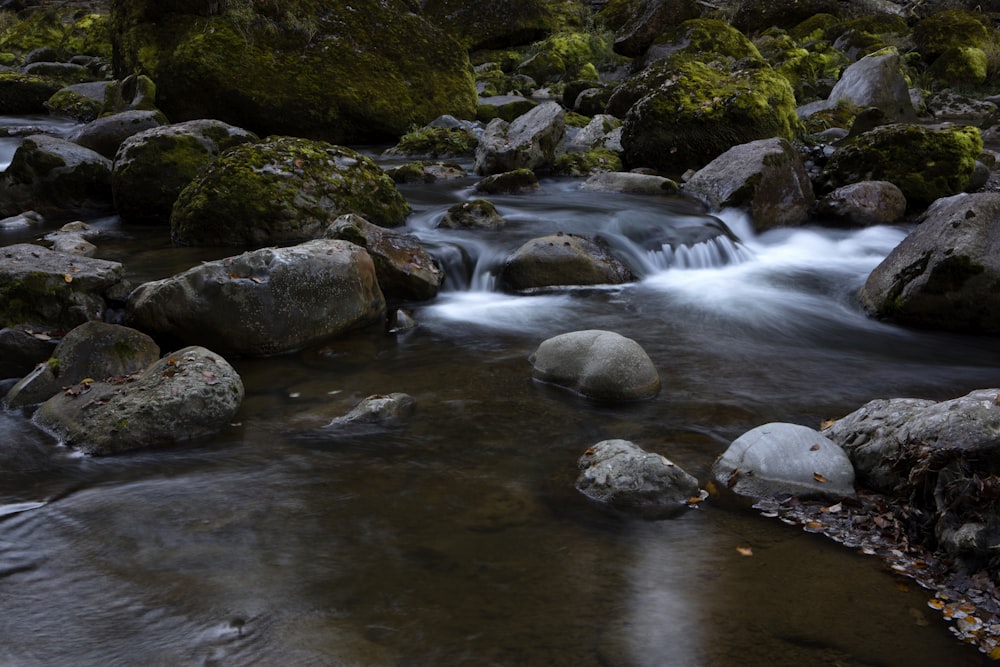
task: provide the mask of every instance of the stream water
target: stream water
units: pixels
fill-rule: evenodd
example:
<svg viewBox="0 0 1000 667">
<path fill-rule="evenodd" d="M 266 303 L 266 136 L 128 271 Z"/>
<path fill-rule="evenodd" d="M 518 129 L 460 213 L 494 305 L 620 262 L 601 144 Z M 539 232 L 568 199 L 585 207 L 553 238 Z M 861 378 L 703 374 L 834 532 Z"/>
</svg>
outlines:
<svg viewBox="0 0 1000 667">
<path fill-rule="evenodd" d="M 924 591 L 885 571 L 880 562 L 736 504 L 711 499 L 675 519 L 655 522 L 614 516 L 588 503 L 573 489 L 576 458 L 603 438 L 625 438 L 665 455 L 705 482 L 712 462 L 740 433 L 768 421 L 786 421 L 815 426 L 878 397 L 911 396 L 944 399 L 998 384 L 998 340 L 902 329 L 865 318 L 853 296 L 871 269 L 905 236 L 905 228 L 884 227 L 847 231 L 808 226 L 755 235 L 738 212 L 720 216 L 743 242 L 672 256 L 626 241 L 623 230 L 718 224 L 661 198 L 582 192 L 575 180 L 545 180 L 540 194 L 490 197 L 509 224 L 494 232 L 439 230 L 433 226 L 450 204 L 475 197 L 470 179 L 400 188 L 415 207 L 407 226 L 449 263 L 449 288 L 432 302 L 408 304 L 418 327 L 397 334 L 366 330 L 298 354 L 266 359 L 232 359 L 248 389 L 238 420 L 213 439 L 110 458 L 82 458 L 50 441 L 19 411 L 0 411 L 0 665 L 570 665 L 574 666 L 975 665 L 986 659 L 953 638 Z M 624 405 L 599 404 L 531 381 L 528 357 L 543 339 L 571 330 L 611 329 L 640 342 L 660 370 L 664 388 L 654 400 Z M 503 295 L 490 287 L 497 262 L 526 239 L 556 231 L 603 234 L 642 263 L 642 280 L 626 286 L 523 296 Z M 98 221 L 100 257 L 124 261 L 133 280 L 157 279 L 232 250 L 171 249 L 164 229 L 130 227 L 108 217 Z M 327 427 L 366 395 L 401 391 L 414 396 L 416 414 L 399 427 Z M 0 230 L 0 246 L 37 237 L 49 228 Z"/>
</svg>

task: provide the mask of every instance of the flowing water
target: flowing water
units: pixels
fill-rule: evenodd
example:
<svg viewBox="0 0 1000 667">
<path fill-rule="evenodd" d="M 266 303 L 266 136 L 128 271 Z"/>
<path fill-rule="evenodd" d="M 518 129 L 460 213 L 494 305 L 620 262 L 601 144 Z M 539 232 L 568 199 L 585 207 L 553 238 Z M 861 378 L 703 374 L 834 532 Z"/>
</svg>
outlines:
<svg viewBox="0 0 1000 667">
<path fill-rule="evenodd" d="M 0 665 L 565 665 L 570 666 L 975 665 L 985 658 L 954 639 L 921 590 L 886 572 L 880 562 L 732 503 L 713 499 L 673 520 L 647 521 L 614 516 L 588 503 L 573 489 L 576 458 L 600 439 L 623 438 L 665 455 L 705 482 L 712 461 L 740 433 L 768 421 L 810 424 L 845 414 L 876 397 L 911 396 L 945 399 L 997 384 L 998 340 L 907 330 L 867 319 L 853 297 L 869 271 L 905 236 L 906 228 L 881 227 L 849 231 L 808 226 L 756 235 L 735 211 L 720 216 L 740 240 L 663 253 L 645 232 L 670 236 L 720 223 L 662 198 L 581 192 L 577 180 L 547 180 L 539 194 L 492 197 L 508 227 L 490 232 L 434 229 L 448 205 L 475 197 L 469 180 L 401 188 L 415 208 L 408 225 L 448 266 L 449 288 L 431 303 L 406 304 L 419 326 L 402 332 L 364 331 L 304 352 L 265 360 L 234 359 L 248 390 L 236 422 L 212 439 L 109 458 L 81 458 L 36 431 L 21 411 L 0 414 Z M 528 357 L 543 339 L 579 329 L 611 329 L 640 342 L 660 371 L 664 388 L 654 400 L 624 405 L 601 404 L 531 381 Z M 491 288 L 497 263 L 523 241 L 554 231 L 599 234 L 641 266 L 641 281 L 626 286 L 511 297 Z M 171 249 L 163 229 L 133 228 L 109 217 L 99 221 L 101 257 L 124 261 L 135 281 L 162 277 L 230 251 Z M 366 395 L 399 391 L 415 397 L 418 412 L 398 427 L 327 427 Z M 0 245 L 35 238 L 43 229 L 0 231 Z"/>
</svg>

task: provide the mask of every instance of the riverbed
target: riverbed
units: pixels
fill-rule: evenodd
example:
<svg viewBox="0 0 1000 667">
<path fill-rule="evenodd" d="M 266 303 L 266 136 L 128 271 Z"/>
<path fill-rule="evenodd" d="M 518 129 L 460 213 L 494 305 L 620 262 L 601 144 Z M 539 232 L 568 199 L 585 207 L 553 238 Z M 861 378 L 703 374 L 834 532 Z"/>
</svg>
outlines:
<svg viewBox="0 0 1000 667">
<path fill-rule="evenodd" d="M 664 455 L 706 483 L 712 461 L 740 434 L 765 422 L 786 421 L 816 427 L 875 398 L 907 396 L 944 400 L 998 384 L 998 339 L 909 330 L 866 318 L 854 296 L 868 274 L 907 233 L 907 226 L 844 230 L 811 225 L 757 235 L 737 210 L 706 217 L 685 202 L 662 197 L 585 192 L 576 179 L 543 179 L 538 193 L 489 197 L 508 223 L 497 231 L 441 230 L 435 225 L 450 205 L 476 197 L 473 178 L 399 187 L 415 209 L 406 225 L 449 267 L 445 291 L 430 302 L 401 304 L 417 325 L 395 333 L 377 326 L 299 353 L 265 359 L 232 359 L 248 390 L 237 419 L 218 436 L 177 447 L 106 458 L 82 458 L 35 429 L 22 411 L 0 412 L 0 665 L 571 665 L 575 666 L 976 665 L 986 658 L 953 638 L 940 614 L 926 605 L 932 593 L 888 572 L 880 561 L 760 514 L 743 503 L 714 497 L 672 520 L 648 521 L 616 515 L 588 502 L 573 489 L 577 457 L 598 440 L 621 437 Z M 528 356 L 547 337 L 580 329 L 610 329 L 640 342 L 660 371 L 663 389 L 655 399 L 631 404 L 600 404 L 531 380 Z M 568 289 L 529 295 L 502 294 L 494 286 L 498 262 L 527 239 L 556 232 L 602 235 L 641 266 L 639 281 L 621 287 Z M 113 217 L 90 221 L 101 233 L 99 257 L 122 261 L 135 282 L 163 277 L 233 250 L 171 248 L 165 228 L 133 227 Z M 722 221 L 739 241 L 670 252 L 631 240 L 623 230 L 717 224 Z M 395 427 L 329 425 L 363 397 L 405 391 L 416 399 L 415 415 Z M 0 230 L 0 246 L 39 237 L 49 227 Z"/>
</svg>

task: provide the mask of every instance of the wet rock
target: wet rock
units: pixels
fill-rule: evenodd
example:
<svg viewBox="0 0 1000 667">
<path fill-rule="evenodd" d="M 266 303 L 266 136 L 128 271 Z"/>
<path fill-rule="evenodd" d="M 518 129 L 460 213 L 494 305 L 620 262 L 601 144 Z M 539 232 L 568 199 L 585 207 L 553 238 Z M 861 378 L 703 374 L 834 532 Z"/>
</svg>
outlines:
<svg viewBox="0 0 1000 667">
<path fill-rule="evenodd" d="M 71 330 L 59 343 L 48 360 L 38 365 L 33 371 L 23 378 L 7 393 L 6 401 L 9 406 L 16 407 L 43 402 L 59 392 L 62 387 L 78 384 L 89 378 L 93 381 L 126 376 L 145 369 L 159 358 L 160 349 L 149 336 L 133 329 L 117 325 L 100 322 L 87 322 Z"/>
<path fill-rule="evenodd" d="M 495 118 L 488 124 L 476 149 L 475 172 L 483 176 L 525 168 L 535 170 L 550 167 L 555 158 L 555 152 L 565 134 L 565 112 L 557 102 L 547 102 L 518 117 L 511 123 Z"/>
<path fill-rule="evenodd" d="M 0 114 L 7 115 L 40 114 L 46 112 L 45 102 L 62 87 L 60 83 L 51 80 L 14 71 L 7 72 L 0 70 Z"/>
<path fill-rule="evenodd" d="M 533 171 L 526 168 L 486 176 L 475 184 L 474 189 L 477 193 L 486 194 L 522 194 L 536 191 L 540 189 L 537 177 Z"/>
<path fill-rule="evenodd" d="M 821 111 L 832 109 L 842 102 L 848 102 L 858 107 L 875 107 L 882 111 L 887 122 L 911 122 L 916 120 L 916 115 L 902 71 L 901 57 L 896 49 L 890 48 L 865 56 L 846 69 L 826 100 L 812 103 L 799 108 L 798 115 L 804 118 Z"/>
<path fill-rule="evenodd" d="M 404 393 L 397 392 L 386 395 L 373 395 L 366 398 L 345 415 L 334 419 L 329 426 L 357 423 L 370 423 L 389 424 L 400 420 L 411 415 L 415 408 L 415 401 L 412 396 Z"/>
<path fill-rule="evenodd" d="M 497 229 L 505 226 L 505 220 L 490 201 L 483 199 L 475 199 L 450 206 L 440 221 L 439 226 L 454 229 Z"/>
<path fill-rule="evenodd" d="M 104 81 L 95 81 L 69 85 L 61 89 L 51 96 L 45 103 L 46 108 L 53 114 L 72 117 L 81 122 L 88 123 L 97 119 L 103 109 L 106 90 L 113 83 Z"/>
<path fill-rule="evenodd" d="M 4 230 L 35 226 L 41 225 L 45 221 L 43 216 L 34 211 L 26 211 L 22 213 L 1 219 L 0 220 L 0 230 Z"/>
<path fill-rule="evenodd" d="M 348 330 L 378 322 L 385 314 L 385 300 L 379 288 L 374 263 L 364 248 L 346 241 L 321 239 L 286 248 L 266 248 L 221 260 L 205 263 L 172 277 L 140 285 L 130 294 L 125 323 L 144 331 L 175 337 L 186 342 L 200 344 L 228 353 L 261 356 L 293 351 L 333 337 Z"/>
<path fill-rule="evenodd" d="M 741 495 L 757 498 L 771 498 L 787 494 L 804 497 L 824 497 L 834 499 L 854 496 L 854 470 L 848 457 L 840 447 L 828 438 L 813 429 L 798 424 L 770 423 L 752 429 L 735 440 L 713 464 L 712 473 L 717 483 Z"/>
<path fill-rule="evenodd" d="M 436 296 L 444 280 L 444 273 L 437 262 L 413 235 L 373 225 L 359 215 L 349 214 L 337 218 L 324 233 L 324 238 L 346 240 L 367 250 L 373 261 L 381 290 L 387 298 L 401 300 L 427 300 Z"/>
<path fill-rule="evenodd" d="M 101 456 L 142 448 L 167 445 L 214 434 L 226 426 L 237 412 L 244 394 L 243 384 L 238 374 L 224 358 L 204 348 L 188 347 L 167 355 L 143 371 L 134 381 L 121 384 L 94 382 L 71 387 L 47 400 L 34 415 L 33 421 L 65 444 L 90 455 Z"/>
<path fill-rule="evenodd" d="M 59 252 L 87 257 L 93 257 L 96 253 L 97 248 L 89 239 L 96 235 L 87 224 L 81 221 L 75 221 L 62 226 L 59 230 L 45 235 L 44 240 L 51 243 L 51 250 Z"/>
<path fill-rule="evenodd" d="M 322 142 L 290 137 L 272 137 L 263 141 L 236 146 L 214 161 L 180 193 L 171 215 L 172 237 L 176 243 L 187 245 L 233 245 L 254 246 L 299 242 L 317 238 L 340 214 L 355 213 L 380 226 L 393 227 L 401 225 L 410 209 L 390 178 L 370 159 L 351 149 Z"/>
<path fill-rule="evenodd" d="M 111 181 L 115 207 L 126 222 L 153 223 L 168 224 L 172 208 L 181 191 L 224 151 L 237 145 L 257 141 L 257 135 L 217 120 L 203 119 L 146 129 L 125 139 L 116 153 Z"/>
<path fill-rule="evenodd" d="M 937 201 L 922 216 L 920 225 L 913 231 L 872 271 L 860 293 L 861 302 L 871 316 L 909 326 L 981 333 L 1000 332 L 1000 293 L 996 288 L 1000 275 L 1000 239 L 997 235 L 995 221 L 1000 214 L 1000 193 L 960 194 Z"/>
<path fill-rule="evenodd" d="M 388 167 L 385 172 L 392 178 L 395 183 L 433 183 L 440 180 L 449 180 L 466 177 L 468 173 L 458 164 L 446 162 L 414 162 L 401 165 Z"/>
<path fill-rule="evenodd" d="M 824 433 L 845 449 L 858 471 L 859 480 L 867 486 L 907 505 L 913 539 L 932 546 L 936 544 L 951 556 L 961 558 L 969 567 L 997 566 L 995 547 L 1000 537 L 1000 451 L 997 447 L 997 435 L 1000 431 L 1000 389 L 980 389 L 961 397 L 941 402 L 902 398 L 872 401 L 829 426 Z"/>
<path fill-rule="evenodd" d="M 630 58 L 643 55 L 656 38 L 669 28 L 689 19 L 697 17 L 699 13 L 696 3 L 692 0 L 643 0 L 632 3 L 619 3 L 616 11 L 611 10 L 601 11 L 605 18 L 615 30 L 613 48 L 616 53 Z"/>
<path fill-rule="evenodd" d="M 660 454 L 646 452 L 637 445 L 627 440 L 615 439 L 600 442 L 587 449 L 578 461 L 579 474 L 575 484 L 576 488 L 587 497 L 620 510 L 631 511 L 650 518 L 668 516 L 685 508 L 692 497 L 698 497 L 700 492 L 697 479 Z"/>
<path fill-rule="evenodd" d="M 46 334 L 35 335 L 24 330 L 16 328 L 1 328 L 0 333 L 0 379 L 19 378 L 27 374 L 40 362 L 50 357 L 57 341 Z"/>
<path fill-rule="evenodd" d="M 572 136 L 567 135 L 567 149 L 572 150 L 595 148 L 608 148 L 615 150 L 614 140 L 610 135 L 617 130 L 617 150 L 620 150 L 620 135 L 621 121 L 612 116 L 602 113 L 594 116 L 586 126 L 573 133 Z"/>
<path fill-rule="evenodd" d="M 507 257 L 499 271 L 499 282 L 506 290 L 517 291 L 560 286 L 619 284 L 633 281 L 635 277 L 631 270 L 611 253 L 607 244 L 600 240 L 576 235 L 560 233 L 530 240 Z"/>
<path fill-rule="evenodd" d="M 534 379 L 564 387 L 589 398 L 611 401 L 627 401 L 651 398 L 659 392 L 660 382 L 658 373 L 651 359 L 637 342 L 613 332 L 600 330 L 586 330 L 564 334 L 545 340 L 529 358 Z"/>
<path fill-rule="evenodd" d="M 618 171 L 593 174 L 582 185 L 580 189 L 594 191 L 632 193 L 660 195 L 673 195 L 678 193 L 680 188 L 676 182 L 668 178 L 657 175 Z"/>
<path fill-rule="evenodd" d="M 19 244 L 0 248 L 0 326 L 28 325 L 45 330 L 68 330 L 89 320 L 102 320 L 110 305 L 124 297 L 123 267 L 119 263 L 56 252 L 31 244 Z"/>
<path fill-rule="evenodd" d="M 94 215 L 109 212 L 112 204 L 110 181 L 111 161 L 89 149 L 71 142 L 44 135 L 33 135 L 26 138 L 15 152 L 10 165 L 0 177 L 0 216 L 13 216 L 30 209 L 45 216 Z"/>
<path fill-rule="evenodd" d="M 817 204 L 817 214 L 840 224 L 863 227 L 877 225 L 892 224 L 902 219 L 906 211 L 906 200 L 901 190 L 889 181 L 864 181 L 841 187 L 824 196 Z"/>
<path fill-rule="evenodd" d="M 96 119 L 75 131 L 68 137 L 69 141 L 91 149 L 109 159 L 114 159 L 119 148 L 126 139 L 142 131 L 165 125 L 168 119 L 160 112 L 153 110 L 129 110 Z"/>
<path fill-rule="evenodd" d="M 748 208 L 754 228 L 761 232 L 776 227 L 799 225 L 805 221 L 814 202 L 812 185 L 799 154 L 786 139 L 779 138 L 759 140 L 733 147 L 696 172 L 684 185 L 684 191 L 703 198 L 715 210 L 728 207 Z"/>
</svg>

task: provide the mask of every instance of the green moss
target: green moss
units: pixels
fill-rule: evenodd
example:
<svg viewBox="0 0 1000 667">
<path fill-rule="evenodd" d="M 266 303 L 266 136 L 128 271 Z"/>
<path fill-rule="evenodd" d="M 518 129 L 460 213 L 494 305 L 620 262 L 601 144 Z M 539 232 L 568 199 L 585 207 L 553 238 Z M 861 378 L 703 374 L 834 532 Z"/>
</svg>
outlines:
<svg viewBox="0 0 1000 667">
<path fill-rule="evenodd" d="M 393 154 L 406 155 L 425 155 L 433 157 L 460 156 L 468 156 L 473 154 L 478 144 L 478 140 L 473 133 L 463 128 L 450 128 L 426 126 L 407 133 L 401 137 L 398 143 L 392 150 Z"/>
<path fill-rule="evenodd" d="M 989 62 L 986 52 L 976 47 L 956 47 L 945 50 L 931 65 L 928 72 L 939 85 L 950 88 L 959 87 L 976 86 L 984 83 L 987 79 Z"/>
<path fill-rule="evenodd" d="M 913 29 L 913 37 L 918 50 L 929 63 L 948 50 L 956 48 L 971 48 L 988 49 L 991 42 L 991 32 L 995 32 L 982 14 L 950 9 L 919 21 Z"/>
<path fill-rule="evenodd" d="M 841 20 L 832 14 L 822 13 L 817 13 L 806 19 L 788 31 L 789 36 L 798 43 L 827 39 L 827 31 L 841 23 Z"/>
<path fill-rule="evenodd" d="M 565 124 L 570 127 L 584 128 L 590 123 L 590 118 L 581 114 L 573 112 L 567 112 L 565 115 Z"/>
<path fill-rule="evenodd" d="M 714 60 L 721 60 L 731 64 L 740 63 L 744 66 L 754 63 L 763 65 L 764 59 L 756 47 L 745 35 L 735 28 L 721 21 L 712 19 L 693 19 L 684 22 L 674 29 L 666 31 L 655 41 L 654 45 L 683 45 L 675 57 L 681 57 L 707 62 Z"/>
<path fill-rule="evenodd" d="M 58 91 L 43 104 L 52 114 L 68 116 L 84 122 L 92 121 L 99 116 L 103 102 L 92 98 L 70 89 L 65 88 Z"/>
<path fill-rule="evenodd" d="M 32 12 L 24 19 L 15 22 L 0 34 L 0 49 L 8 50 L 17 53 L 25 54 L 40 47 L 49 47 L 58 48 L 64 40 L 65 29 L 57 12 L 40 10 Z"/>
<path fill-rule="evenodd" d="M 554 173 L 572 176 L 584 176 L 601 172 L 615 172 L 624 170 L 621 159 L 615 151 L 600 148 L 582 152 L 567 153 L 556 158 L 554 165 Z"/>
<path fill-rule="evenodd" d="M 54 375 L 58 375 L 59 371 L 59 359 L 55 357 L 51 357 L 45 362 Z"/>
</svg>

